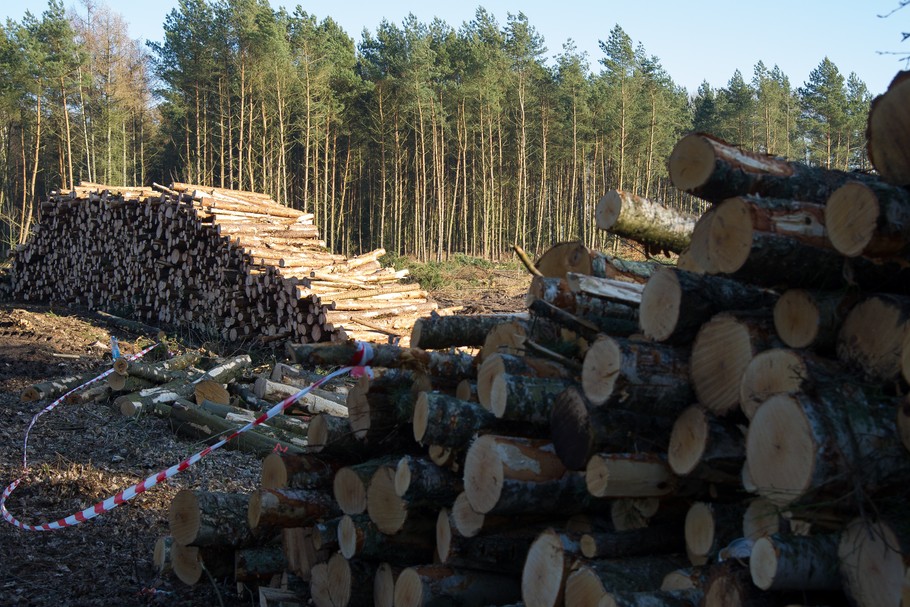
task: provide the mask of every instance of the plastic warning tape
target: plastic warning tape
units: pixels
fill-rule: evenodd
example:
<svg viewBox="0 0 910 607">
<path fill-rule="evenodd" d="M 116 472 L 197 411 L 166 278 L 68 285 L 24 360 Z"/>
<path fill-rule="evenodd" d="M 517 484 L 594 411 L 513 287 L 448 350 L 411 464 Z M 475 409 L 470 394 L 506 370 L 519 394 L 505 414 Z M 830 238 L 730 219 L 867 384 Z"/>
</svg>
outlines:
<svg viewBox="0 0 910 607">
<path fill-rule="evenodd" d="M 27 453 L 29 433 L 39 418 L 54 409 L 66 399 L 70 395 L 86 388 L 104 379 L 114 372 L 113 367 L 94 378 L 72 389 L 64 394 L 35 415 L 33 417 L 26 430 L 23 445 L 23 469 L 27 469 Z M 155 344 L 146 348 L 135 354 L 125 357 L 129 360 L 135 360 L 140 358 L 159 345 Z"/>
<path fill-rule="evenodd" d="M 356 351 L 351 361 L 353 366 L 343 367 L 325 376 L 274 406 L 255 420 L 250 422 L 227 437 L 193 455 L 177 464 L 148 477 L 142 481 L 94 505 L 74 514 L 56 521 L 35 525 L 25 524 L 14 517 L 6 507 L 6 501 L 24 478 L 23 476 L 7 486 L 0 498 L 0 512 L 4 520 L 16 527 L 28 531 L 50 531 L 75 526 L 113 509 L 150 489 L 159 483 L 176 475 L 190 467 L 212 452 L 220 448 L 241 434 L 280 414 L 313 389 L 347 373 L 359 373 L 372 359 L 373 351 L 368 343 L 358 342 Z"/>
</svg>

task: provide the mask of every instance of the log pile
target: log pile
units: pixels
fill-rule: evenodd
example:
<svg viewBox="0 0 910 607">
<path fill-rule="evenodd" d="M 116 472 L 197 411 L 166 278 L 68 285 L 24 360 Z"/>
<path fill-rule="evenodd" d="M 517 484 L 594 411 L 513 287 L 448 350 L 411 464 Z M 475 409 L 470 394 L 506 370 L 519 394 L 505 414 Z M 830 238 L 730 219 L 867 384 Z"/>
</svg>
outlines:
<svg viewBox="0 0 910 607">
<path fill-rule="evenodd" d="M 577 606 L 906 605 L 910 539 L 905 502 L 910 470 L 910 406 L 906 403 L 910 362 L 910 298 L 892 267 L 905 267 L 910 236 L 899 221 L 909 213 L 898 187 L 868 175 L 825 171 L 743 151 L 710 136 L 695 134 L 678 142 L 669 167 L 675 184 L 713 204 L 695 226 L 685 268 L 622 262 L 574 243 L 561 243 L 538 260 L 527 316 L 426 318 L 414 326 L 410 348 L 377 347 L 371 375 L 363 375 L 347 394 L 347 418 L 325 411 L 309 421 L 307 454 L 273 453 L 263 463 L 262 488 L 246 498 L 248 528 L 239 530 L 228 500 L 195 492 L 190 515 L 174 500 L 171 547 L 186 520 L 201 521 L 200 528 L 226 527 L 222 543 L 236 551 L 257 536 L 266 544 L 280 534 L 286 568 L 270 582 L 286 588 L 260 588 L 261 604 L 278 604 L 272 595 L 320 605 L 480 605 Z M 303 368 L 347 364 L 354 344 L 288 344 L 288 354 Z M 832 232 L 838 225 L 869 236 L 869 249 L 843 251 Z M 841 206 L 833 204 L 846 188 L 890 194 Z M 910 104 L 877 104 L 905 112 Z M 203 559 L 209 547 L 193 539 Z"/>
<path fill-rule="evenodd" d="M 418 284 L 402 284 L 407 272 L 382 267 L 378 259 L 386 251 L 379 249 L 351 259 L 329 252 L 320 238 L 311 214 L 280 205 L 262 194 L 177 183 L 164 187 L 130 189 L 84 183 L 70 191 L 55 192 L 42 205 L 42 218 L 27 244 L 15 250 L 11 272 L 13 297 L 26 302 L 59 301 L 108 310 L 165 326 L 184 326 L 196 332 L 231 341 L 245 340 L 315 342 L 352 338 L 370 341 L 396 341 L 407 337 L 415 319 L 437 309 Z"/>
</svg>

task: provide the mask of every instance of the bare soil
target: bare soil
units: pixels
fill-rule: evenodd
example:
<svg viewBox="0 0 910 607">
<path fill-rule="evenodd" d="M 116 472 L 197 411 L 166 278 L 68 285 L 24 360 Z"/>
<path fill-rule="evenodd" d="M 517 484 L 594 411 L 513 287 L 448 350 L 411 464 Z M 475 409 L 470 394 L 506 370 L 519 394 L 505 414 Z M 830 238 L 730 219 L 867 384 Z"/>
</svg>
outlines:
<svg viewBox="0 0 910 607">
<path fill-rule="evenodd" d="M 117 336 L 123 353 L 133 353 L 149 343 L 148 336 L 127 332 L 94 315 L 71 310 L 0 302 L 0 490 L 24 474 L 24 480 L 6 502 L 11 513 L 24 523 L 37 524 L 60 519 L 104 499 L 162 469 L 175 464 L 203 447 L 177 436 L 168 421 L 153 417 L 125 419 L 108 402 L 60 406 L 40 418 L 29 435 L 28 470 L 23 472 L 23 437 L 30 421 L 49 401 L 20 403 L 21 390 L 40 381 L 111 368 L 110 337 Z M 176 492 L 184 488 L 246 493 L 259 486 L 260 462 L 253 456 L 221 449 L 178 476 L 106 514 L 75 527 L 49 532 L 25 532 L 0 519 L 0 606 L 116 606 L 139 605 L 234 606 L 259 604 L 255 589 L 238 588 L 231 579 L 206 579 L 194 586 L 186 586 L 170 573 L 158 574 L 151 560 L 156 539 L 168 534 L 168 507 Z M 522 272 L 466 268 L 462 283 L 433 293 L 440 306 L 462 306 L 461 314 L 522 311 L 529 278 Z"/>
</svg>

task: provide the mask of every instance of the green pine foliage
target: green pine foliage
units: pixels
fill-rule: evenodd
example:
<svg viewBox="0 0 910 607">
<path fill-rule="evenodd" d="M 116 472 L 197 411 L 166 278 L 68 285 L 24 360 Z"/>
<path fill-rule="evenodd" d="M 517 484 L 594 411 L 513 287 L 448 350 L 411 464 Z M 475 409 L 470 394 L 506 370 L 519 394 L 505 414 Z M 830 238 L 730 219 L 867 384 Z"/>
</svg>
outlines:
<svg viewBox="0 0 910 607">
<path fill-rule="evenodd" d="M 480 7 L 472 19 L 455 27 L 439 20 L 424 24 L 411 14 L 396 23 L 385 20 L 354 38 L 329 17 L 273 9 L 266 0 L 183 0 L 165 19 L 163 41 L 146 46 L 128 38 L 124 21 L 112 10 L 91 4 L 68 15 L 59 0 L 52 0 L 44 13 L 0 26 L 0 251 L 24 241 L 37 217 L 37 203 L 48 191 L 82 181 L 134 185 L 180 181 L 264 192 L 286 205 L 313 212 L 330 249 L 350 254 L 383 247 L 392 255 L 431 261 L 499 258 L 516 242 L 534 254 L 559 241 L 579 238 L 594 247 L 608 247 L 607 236 L 593 228 L 593 207 L 606 190 L 619 187 L 692 212 L 698 203 L 669 186 L 665 162 L 677 139 L 690 130 L 708 131 L 747 148 L 839 169 L 867 168 L 862 132 L 871 95 L 855 73 L 844 77 L 826 57 L 799 87 L 777 67 L 758 63 L 750 80 L 737 70 L 720 89 L 705 82 L 694 92 L 677 85 L 659 61 L 617 23 L 600 43 L 601 57 L 587 57 L 570 39 L 554 52 L 523 13 L 507 14 L 504 22 Z"/>
</svg>

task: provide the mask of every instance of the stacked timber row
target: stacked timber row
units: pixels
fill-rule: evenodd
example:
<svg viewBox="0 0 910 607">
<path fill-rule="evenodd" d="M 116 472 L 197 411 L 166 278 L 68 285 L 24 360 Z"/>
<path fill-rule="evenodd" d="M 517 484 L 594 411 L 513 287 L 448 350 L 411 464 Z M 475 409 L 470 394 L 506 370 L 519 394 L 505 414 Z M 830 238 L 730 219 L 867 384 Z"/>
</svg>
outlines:
<svg viewBox="0 0 910 607">
<path fill-rule="evenodd" d="M 407 335 L 415 319 L 437 308 L 417 284 L 401 284 L 407 270 L 397 272 L 380 264 L 381 249 L 350 259 L 327 251 L 310 214 L 281 205 L 261 194 L 176 183 L 169 187 L 127 189 L 91 184 L 53 194 L 42 206 L 42 217 L 28 243 L 15 251 L 11 274 L 13 297 L 25 301 L 62 301 L 127 314 L 146 322 L 185 327 L 232 341 L 258 339 L 309 342 L 351 338 L 374 341 L 396 340 Z"/>
<path fill-rule="evenodd" d="M 910 305 L 905 285 L 888 270 L 905 266 L 910 235 L 901 222 L 908 214 L 900 187 L 875 177 L 816 169 L 742 151 L 706 135 L 692 135 L 679 142 L 670 161 L 674 182 L 712 205 L 693 228 L 684 268 L 621 261 L 572 243 L 557 245 L 538 260 L 526 314 L 507 317 L 427 317 L 414 324 L 410 348 L 376 347 L 372 367 L 347 394 L 347 418 L 326 411 L 309 420 L 307 454 L 270 454 L 263 463 L 262 488 L 247 497 L 247 534 L 278 528 L 289 581 L 277 591 L 261 587 L 261 604 L 313 600 L 316 605 L 477 605 L 578 606 L 905 605 L 910 542 L 906 503 L 910 466 L 910 407 L 906 403 Z M 289 352 L 300 366 L 328 368 L 353 362 L 355 343 L 288 345 Z M 870 250 L 841 252 L 833 235 L 836 214 L 857 212 L 840 223 L 872 231 Z M 221 526 L 215 499 L 197 495 L 192 517 Z M 876 194 L 872 202 L 834 205 L 846 187 Z M 905 112 L 893 122 L 906 125 L 910 102 L 883 105 Z"/>
</svg>

